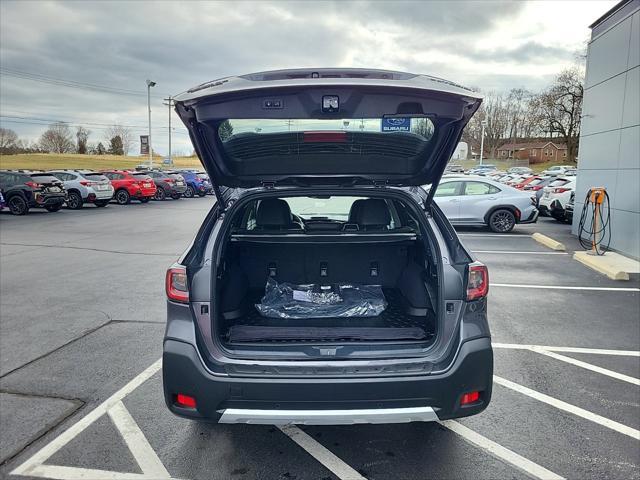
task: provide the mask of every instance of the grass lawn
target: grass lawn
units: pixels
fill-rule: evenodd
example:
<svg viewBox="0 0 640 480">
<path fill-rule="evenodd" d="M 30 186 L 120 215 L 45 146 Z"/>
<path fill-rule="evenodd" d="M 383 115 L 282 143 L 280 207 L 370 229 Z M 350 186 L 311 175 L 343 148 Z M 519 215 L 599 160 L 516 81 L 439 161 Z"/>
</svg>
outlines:
<svg viewBox="0 0 640 480">
<path fill-rule="evenodd" d="M 135 156 L 91 155 L 67 154 L 18 154 L 16 155 L 0 155 L 0 169 L 50 170 L 55 169 L 91 169 L 95 170 L 106 169 L 131 169 L 142 163 L 147 163 L 147 157 Z M 197 157 L 174 157 L 174 167 L 185 168 L 203 168 Z M 514 166 L 521 166 L 520 164 L 512 161 L 485 159 L 483 163 L 496 165 L 498 169 L 505 170 Z M 566 160 L 565 162 L 543 163 L 529 165 L 536 173 L 548 168 L 553 165 L 566 164 L 572 164 Z M 451 163 L 461 164 L 466 169 L 472 168 L 478 164 L 474 159 L 465 161 L 455 161 Z M 154 158 L 154 164 L 161 165 L 162 158 Z"/>
<path fill-rule="evenodd" d="M 106 169 L 133 169 L 137 164 L 147 163 L 148 157 L 130 156 L 96 155 L 63 154 L 19 154 L 15 155 L 0 155 L 0 169 L 24 169 L 41 170 L 64 169 L 91 169 L 95 170 Z M 187 168 L 203 168 L 197 157 L 173 157 L 174 167 Z M 154 159 L 154 165 L 161 165 L 162 159 L 158 157 Z"/>
</svg>

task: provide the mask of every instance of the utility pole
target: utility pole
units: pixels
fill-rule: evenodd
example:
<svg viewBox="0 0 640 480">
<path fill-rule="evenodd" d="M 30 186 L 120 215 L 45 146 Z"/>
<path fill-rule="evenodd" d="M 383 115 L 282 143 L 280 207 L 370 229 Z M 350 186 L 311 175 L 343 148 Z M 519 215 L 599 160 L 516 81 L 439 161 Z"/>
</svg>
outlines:
<svg viewBox="0 0 640 480">
<path fill-rule="evenodd" d="M 481 141 L 480 156 L 480 160 L 479 165 L 483 165 L 483 152 L 484 146 L 485 126 L 487 125 L 487 121 L 482 119 L 481 124 Z"/>
<path fill-rule="evenodd" d="M 168 121 L 169 134 L 168 141 L 168 152 L 169 162 L 172 166 L 173 165 L 172 156 L 172 149 L 171 142 L 172 136 L 171 119 L 171 115 L 173 104 L 173 100 L 170 96 L 164 100 L 167 102 L 163 104 L 169 106 L 168 110 L 169 114 Z"/>
<path fill-rule="evenodd" d="M 148 136 L 149 158 L 149 167 L 153 169 L 153 156 L 152 158 L 153 152 L 152 148 L 151 119 L 150 95 L 150 88 L 155 86 L 157 84 L 153 81 L 148 79 L 146 80 L 148 95 Z"/>
</svg>

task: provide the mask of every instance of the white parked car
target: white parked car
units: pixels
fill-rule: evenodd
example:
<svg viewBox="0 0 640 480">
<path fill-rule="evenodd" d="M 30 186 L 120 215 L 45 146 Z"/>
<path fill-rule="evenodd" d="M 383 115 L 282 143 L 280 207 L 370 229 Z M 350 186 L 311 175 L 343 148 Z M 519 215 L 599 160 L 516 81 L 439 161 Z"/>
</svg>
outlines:
<svg viewBox="0 0 640 480">
<path fill-rule="evenodd" d="M 460 176 L 456 177 L 450 176 L 442 179 L 435 193 L 434 200 L 453 225 L 485 225 L 495 232 L 502 233 L 510 232 L 519 223 L 533 223 L 537 221 L 538 213 L 534 198 L 529 194 L 485 177 Z"/>
<path fill-rule="evenodd" d="M 556 165 L 558 166 L 553 166 L 543 171 L 541 174 L 544 175 L 552 176 L 565 175 L 566 171 L 569 170 L 575 170 L 577 166 L 573 165 Z"/>
<path fill-rule="evenodd" d="M 539 209 L 541 214 L 547 216 L 551 216 L 559 220 L 564 219 L 565 215 L 565 208 L 570 199 L 571 192 L 575 191 L 576 181 L 576 177 L 558 177 L 542 189 L 542 194 L 539 201 Z"/>
</svg>

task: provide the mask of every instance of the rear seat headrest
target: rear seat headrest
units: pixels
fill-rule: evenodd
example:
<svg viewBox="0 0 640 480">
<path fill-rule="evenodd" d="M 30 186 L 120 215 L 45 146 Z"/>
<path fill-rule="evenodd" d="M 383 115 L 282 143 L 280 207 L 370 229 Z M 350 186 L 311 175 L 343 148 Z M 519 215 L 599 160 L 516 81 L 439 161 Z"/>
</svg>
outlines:
<svg viewBox="0 0 640 480">
<path fill-rule="evenodd" d="M 359 200 L 360 203 L 357 208 L 355 214 L 355 222 L 360 226 L 366 227 L 370 226 L 385 227 L 389 225 L 391 220 L 391 215 L 384 199 L 367 199 L 365 200 Z"/>
<path fill-rule="evenodd" d="M 274 198 L 261 200 L 258 206 L 256 214 L 256 225 L 263 227 L 273 227 L 278 228 L 283 227 L 287 228 L 291 226 L 292 220 L 291 210 L 287 202 L 281 199 Z"/>
<path fill-rule="evenodd" d="M 357 223 L 358 217 L 358 212 L 362 204 L 365 200 L 363 199 L 358 199 L 353 202 L 350 208 L 348 219 L 347 223 L 352 224 Z"/>
</svg>

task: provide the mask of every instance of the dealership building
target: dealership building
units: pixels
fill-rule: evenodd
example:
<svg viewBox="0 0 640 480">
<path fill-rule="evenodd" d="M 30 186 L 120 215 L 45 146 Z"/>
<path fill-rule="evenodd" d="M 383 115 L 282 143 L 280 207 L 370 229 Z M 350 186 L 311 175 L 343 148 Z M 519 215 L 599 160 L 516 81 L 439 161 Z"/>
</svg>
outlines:
<svg viewBox="0 0 640 480">
<path fill-rule="evenodd" d="M 611 248 L 628 256 L 640 259 L 640 0 L 625 0 L 619 3 L 590 26 L 592 32 L 588 50 L 579 154 L 575 209 L 572 232 L 578 234 L 580 217 L 587 192 L 592 187 L 605 187 L 610 197 L 611 215 Z"/>
</svg>

